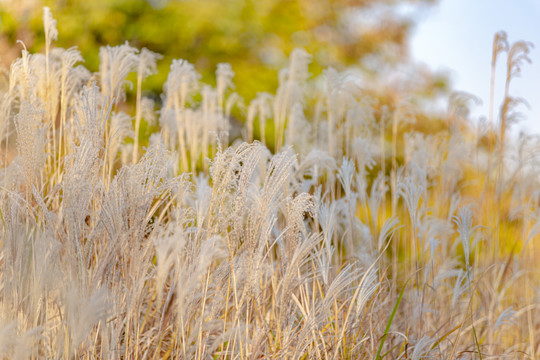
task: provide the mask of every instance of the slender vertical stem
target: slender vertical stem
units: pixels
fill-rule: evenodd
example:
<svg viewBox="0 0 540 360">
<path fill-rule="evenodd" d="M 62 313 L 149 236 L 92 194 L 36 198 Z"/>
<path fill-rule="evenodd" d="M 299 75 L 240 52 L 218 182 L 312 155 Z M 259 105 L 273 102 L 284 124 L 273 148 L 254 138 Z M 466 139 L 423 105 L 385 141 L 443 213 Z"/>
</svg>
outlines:
<svg viewBox="0 0 540 360">
<path fill-rule="evenodd" d="M 142 72 L 139 70 L 137 78 L 137 85 L 136 106 L 135 127 L 133 153 L 132 159 L 132 163 L 135 164 L 138 160 L 139 139 L 139 135 L 141 119 L 141 99 L 142 93 L 141 95 L 142 83 Z"/>
<path fill-rule="evenodd" d="M 397 135 L 398 127 L 397 116 L 395 113 L 392 119 L 393 119 L 392 128 L 392 162 L 391 183 L 392 191 L 391 195 L 392 199 L 392 216 L 396 216 L 397 206 Z"/>
<path fill-rule="evenodd" d="M 386 167 L 385 161 L 386 157 L 385 150 L 385 129 L 384 124 L 385 118 L 384 113 L 380 120 L 380 140 L 381 156 L 380 160 L 381 166 L 381 172 L 383 175 L 382 189 L 380 190 L 383 192 L 382 201 L 383 217 L 386 213 L 386 198 L 385 185 L 386 171 L 385 167 Z"/>
</svg>

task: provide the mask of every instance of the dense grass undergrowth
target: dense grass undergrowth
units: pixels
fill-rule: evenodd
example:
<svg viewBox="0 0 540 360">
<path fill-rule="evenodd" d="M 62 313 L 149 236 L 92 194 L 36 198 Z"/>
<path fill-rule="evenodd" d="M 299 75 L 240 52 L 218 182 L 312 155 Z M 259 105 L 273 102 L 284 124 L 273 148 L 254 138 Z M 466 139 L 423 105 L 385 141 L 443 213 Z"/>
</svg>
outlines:
<svg viewBox="0 0 540 360">
<path fill-rule="evenodd" d="M 245 108 L 232 90 L 233 70 L 225 63 L 217 68 L 215 88 L 200 83 L 194 67 L 184 60 L 173 60 L 160 104 L 142 96 L 143 80 L 155 71 L 158 54 L 124 45 L 100 49 L 100 73 L 92 74 L 79 64 L 83 60 L 76 48 L 64 49 L 52 47 L 57 35 L 55 21 L 46 7 L 43 18 L 47 43 L 45 54 L 30 54 L 24 49 L 1 86 L 0 129 L 3 167 L 0 174 L 0 359 L 150 359 L 406 359 L 535 358 L 540 355 L 537 234 L 540 230 L 539 139 L 525 136 L 513 144 L 503 137 L 516 102 L 508 94 L 502 108 L 500 132 L 492 129 L 482 136 L 463 123 L 459 106 L 449 113 L 445 130 L 428 135 L 408 130 L 417 110 L 412 102 L 401 101 L 382 110 L 355 78 L 327 69 L 319 83 L 310 81 L 307 69 L 311 57 L 300 48 L 291 54 L 289 67 L 281 72 L 276 95 L 262 93 Z M 500 33 L 494 59 L 508 49 L 510 79 L 527 58 L 528 44 L 520 41 L 509 48 Z M 127 75 L 136 73 L 134 115 L 123 102 Z"/>
</svg>

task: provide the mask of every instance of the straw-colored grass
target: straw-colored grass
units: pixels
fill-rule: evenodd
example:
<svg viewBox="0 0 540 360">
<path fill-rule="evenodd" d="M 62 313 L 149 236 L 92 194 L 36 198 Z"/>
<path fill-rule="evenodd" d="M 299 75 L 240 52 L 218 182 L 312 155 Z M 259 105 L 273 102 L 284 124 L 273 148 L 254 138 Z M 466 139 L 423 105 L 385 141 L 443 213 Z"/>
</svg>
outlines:
<svg viewBox="0 0 540 360">
<path fill-rule="evenodd" d="M 144 79 L 155 70 L 159 55 L 125 45 L 100 49 L 100 72 L 94 75 L 84 68 L 78 50 L 55 48 L 56 22 L 45 7 L 46 54 L 23 53 L 11 66 L 8 79 L 0 88 L 0 136 L 3 166 L 0 172 L 0 358 L 11 359 L 279 359 L 406 359 L 535 358 L 540 355 L 537 235 L 540 230 L 539 138 L 528 136 L 513 142 L 503 136 L 514 104 L 509 97 L 502 108 L 502 126 L 481 137 L 463 115 L 463 99 L 456 97 L 444 131 L 429 135 L 411 131 L 418 109 L 413 98 L 382 109 L 361 81 L 328 68 L 321 82 L 313 82 L 307 69 L 312 57 L 303 50 L 294 50 L 275 95 L 261 94 L 246 107 L 232 91 L 233 68 L 225 64 L 218 66 L 216 88 L 201 83 L 194 67 L 185 60 L 173 60 L 160 105 L 143 96 Z M 516 71 L 527 56 L 528 42 L 511 47 L 509 71 Z M 136 72 L 136 102 L 133 109 L 123 102 L 127 76 Z M 229 137 L 231 113 L 243 115 L 240 138 Z"/>
</svg>

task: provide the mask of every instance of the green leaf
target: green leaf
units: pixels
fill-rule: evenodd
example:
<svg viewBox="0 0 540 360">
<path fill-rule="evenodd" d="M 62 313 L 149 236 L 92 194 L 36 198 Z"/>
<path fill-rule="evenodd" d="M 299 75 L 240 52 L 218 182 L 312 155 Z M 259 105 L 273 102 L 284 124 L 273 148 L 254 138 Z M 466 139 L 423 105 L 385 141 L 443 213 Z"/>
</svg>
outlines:
<svg viewBox="0 0 540 360">
<path fill-rule="evenodd" d="M 378 360 L 382 359 L 381 352 L 383 348 L 384 344 L 389 332 L 393 320 L 403 296 L 405 288 L 409 280 L 407 280 L 403 286 L 401 290 L 398 298 L 392 312 L 387 324 L 385 331 L 380 343 L 378 351 L 376 356 L 376 360 Z"/>
</svg>

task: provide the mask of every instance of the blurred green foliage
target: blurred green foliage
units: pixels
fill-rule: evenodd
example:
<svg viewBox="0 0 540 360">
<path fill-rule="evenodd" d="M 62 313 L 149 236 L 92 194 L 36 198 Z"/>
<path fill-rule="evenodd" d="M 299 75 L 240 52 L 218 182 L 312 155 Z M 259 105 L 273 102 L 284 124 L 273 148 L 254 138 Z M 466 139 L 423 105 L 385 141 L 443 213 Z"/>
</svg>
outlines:
<svg viewBox="0 0 540 360">
<path fill-rule="evenodd" d="M 430 5 L 436 0 L 186 0 L 60 0 L 52 1 L 13 0 L 5 1 L 0 16 L 3 42 L 15 48 L 17 39 L 23 40 L 31 52 L 41 51 L 43 47 L 42 6 L 49 6 L 58 23 L 59 36 L 56 46 L 65 47 L 77 46 L 85 59 L 85 67 L 97 72 L 99 66 L 98 47 L 106 45 L 117 45 L 127 41 L 136 48 L 144 47 L 164 55 L 158 66 L 159 74 L 148 79 L 144 88 L 160 94 L 172 59 L 181 58 L 193 63 L 205 82 L 215 84 L 214 73 L 217 63 L 229 61 L 236 73 L 235 81 L 239 94 L 249 101 L 259 91 L 274 92 L 277 86 L 278 70 L 286 66 L 288 56 L 294 47 L 303 47 L 315 57 L 310 70 L 314 74 L 319 74 L 324 67 L 332 66 L 342 70 L 345 66 L 354 65 L 368 72 L 376 71 L 385 64 L 396 64 L 407 58 L 407 50 L 413 19 L 403 15 L 402 8 Z M 382 66 L 373 66 L 374 61 Z"/>
</svg>

